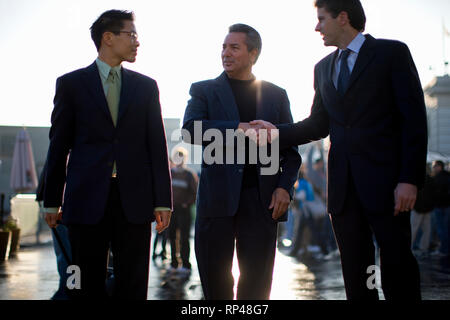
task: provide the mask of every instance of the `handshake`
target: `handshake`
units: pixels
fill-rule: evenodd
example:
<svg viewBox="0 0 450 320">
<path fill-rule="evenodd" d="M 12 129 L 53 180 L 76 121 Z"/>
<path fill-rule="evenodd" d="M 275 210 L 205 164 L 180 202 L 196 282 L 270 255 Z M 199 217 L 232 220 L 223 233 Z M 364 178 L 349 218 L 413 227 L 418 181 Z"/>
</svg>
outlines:
<svg viewBox="0 0 450 320">
<path fill-rule="evenodd" d="M 277 127 L 271 123 L 263 120 L 255 120 L 248 123 L 246 122 L 239 123 L 238 130 L 242 131 L 248 138 L 256 143 L 260 146 L 264 146 L 273 142 L 278 138 L 279 134 Z"/>
</svg>

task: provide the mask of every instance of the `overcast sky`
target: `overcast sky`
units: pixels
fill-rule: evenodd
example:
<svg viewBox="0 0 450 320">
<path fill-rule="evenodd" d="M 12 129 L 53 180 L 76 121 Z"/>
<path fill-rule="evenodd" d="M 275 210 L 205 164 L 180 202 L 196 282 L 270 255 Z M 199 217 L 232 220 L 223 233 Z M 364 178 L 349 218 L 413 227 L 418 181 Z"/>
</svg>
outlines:
<svg viewBox="0 0 450 320">
<path fill-rule="evenodd" d="M 293 116 L 296 121 L 301 120 L 309 114 L 313 95 L 313 67 L 320 59 L 335 49 L 324 47 L 320 35 L 314 31 L 317 20 L 316 10 L 313 5 L 313 0 L 231 0 L 227 1 L 207 0 L 124 1 L 12 0 L 0 0 L 0 52 L 2 63 L 0 78 L 1 101 L 0 106 L 0 125 L 49 126 L 56 78 L 63 74 L 90 64 L 95 60 L 97 54 L 89 32 L 89 27 L 102 12 L 111 9 L 134 10 L 140 45 L 136 64 L 123 63 L 126 67 L 145 74 L 157 80 L 160 90 L 163 116 L 169 118 L 182 118 L 189 96 L 188 91 L 192 82 L 217 77 L 222 71 L 220 56 L 222 45 L 228 26 L 238 22 L 249 24 L 260 32 L 263 42 L 262 53 L 253 71 L 257 78 L 270 81 L 286 89 L 290 99 Z M 450 37 L 446 37 L 444 50 L 443 23 L 450 29 L 450 0 L 362 0 L 367 16 L 366 32 L 376 37 L 401 40 L 409 46 L 416 63 L 423 86 L 435 76 L 444 74 L 444 51 L 446 60 L 450 60 Z"/>
</svg>

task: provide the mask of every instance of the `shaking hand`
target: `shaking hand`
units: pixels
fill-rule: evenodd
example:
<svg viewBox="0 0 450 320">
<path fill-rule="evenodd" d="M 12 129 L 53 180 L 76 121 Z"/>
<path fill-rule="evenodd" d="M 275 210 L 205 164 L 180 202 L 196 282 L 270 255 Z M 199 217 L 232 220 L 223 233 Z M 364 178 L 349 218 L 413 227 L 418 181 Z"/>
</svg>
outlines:
<svg viewBox="0 0 450 320">
<path fill-rule="evenodd" d="M 252 126 L 256 127 L 258 131 L 258 141 L 260 145 L 264 145 L 267 143 L 271 143 L 276 139 L 278 138 L 279 134 L 277 127 L 271 123 L 267 121 L 261 120 L 255 120 L 248 123 Z"/>
<path fill-rule="evenodd" d="M 247 137 L 252 141 L 260 146 L 263 146 L 267 144 L 267 133 L 266 135 L 264 131 L 260 131 L 265 128 L 263 126 L 258 124 L 244 123 L 240 123 L 237 130 L 241 130 L 245 135 Z"/>
</svg>

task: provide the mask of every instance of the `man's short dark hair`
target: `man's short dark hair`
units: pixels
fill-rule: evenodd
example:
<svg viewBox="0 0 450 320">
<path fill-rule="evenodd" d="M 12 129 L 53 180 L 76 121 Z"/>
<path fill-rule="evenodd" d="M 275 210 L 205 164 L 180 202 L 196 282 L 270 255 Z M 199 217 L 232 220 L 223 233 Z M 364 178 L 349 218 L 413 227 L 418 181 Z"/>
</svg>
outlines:
<svg viewBox="0 0 450 320">
<path fill-rule="evenodd" d="M 249 52 L 253 50 L 253 49 L 257 49 L 257 55 L 255 60 L 255 64 L 261 52 L 262 46 L 262 41 L 259 33 L 253 28 L 247 25 L 243 24 L 235 24 L 229 27 L 229 33 L 236 32 L 246 33 L 246 42 L 247 48 Z"/>
<path fill-rule="evenodd" d="M 439 160 L 435 160 L 433 163 L 433 166 L 437 166 L 436 165 L 441 167 L 442 171 L 443 170 L 445 169 L 445 165 L 443 161 Z"/>
<path fill-rule="evenodd" d="M 331 14 L 334 19 L 343 11 L 347 12 L 350 24 L 353 28 L 361 32 L 365 30 L 366 17 L 360 0 L 316 0 L 314 5 L 318 8 L 325 8 L 325 10 Z"/>
<path fill-rule="evenodd" d="M 320 158 L 316 159 L 314 163 L 316 164 L 323 163 L 324 163 L 324 159 L 323 158 Z"/>
<path fill-rule="evenodd" d="M 124 26 L 124 21 L 134 21 L 134 13 L 130 11 L 113 10 L 109 10 L 101 14 L 99 18 L 94 22 L 90 28 L 91 33 L 91 37 L 95 44 L 97 51 L 100 49 L 102 37 L 105 32 L 112 32 L 115 34 L 119 34 L 119 32 Z"/>
</svg>

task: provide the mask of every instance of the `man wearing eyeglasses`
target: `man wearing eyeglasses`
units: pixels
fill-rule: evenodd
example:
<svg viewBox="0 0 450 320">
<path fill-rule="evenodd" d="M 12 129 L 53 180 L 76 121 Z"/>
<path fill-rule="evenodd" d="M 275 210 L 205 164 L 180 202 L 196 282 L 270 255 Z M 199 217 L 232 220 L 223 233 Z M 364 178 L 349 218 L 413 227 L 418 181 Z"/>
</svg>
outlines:
<svg viewBox="0 0 450 320">
<path fill-rule="evenodd" d="M 157 220 L 157 232 L 161 232 L 169 226 L 172 205 L 171 182 L 166 142 L 157 86 L 153 79 L 121 67 L 122 61 L 135 62 L 139 45 L 132 12 L 111 10 L 102 14 L 91 27 L 91 35 L 98 51 L 98 57 L 94 63 L 87 67 L 62 76 L 57 80 L 48 156 L 48 169 L 45 182 L 44 201 L 46 220 L 50 227 L 55 227 L 58 219 L 58 209 L 62 206 L 62 222 L 68 226 L 73 259 L 72 264 L 79 267 L 81 275 L 81 288 L 70 290 L 73 298 L 90 299 L 106 298 L 105 284 L 108 248 L 113 250 L 115 283 L 114 297 L 125 299 L 143 299 L 147 298 L 151 222 Z M 66 158 L 70 154 L 66 171 Z"/>
</svg>

